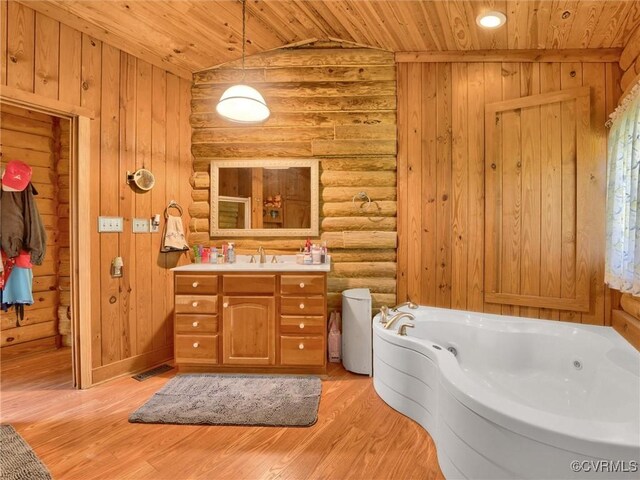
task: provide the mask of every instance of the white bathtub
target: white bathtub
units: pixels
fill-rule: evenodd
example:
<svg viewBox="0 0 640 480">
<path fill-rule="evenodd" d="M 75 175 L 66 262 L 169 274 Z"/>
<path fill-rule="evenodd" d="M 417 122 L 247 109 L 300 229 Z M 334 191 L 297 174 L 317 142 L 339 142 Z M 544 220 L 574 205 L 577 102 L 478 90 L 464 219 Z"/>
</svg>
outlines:
<svg viewBox="0 0 640 480">
<path fill-rule="evenodd" d="M 400 310 L 416 315 L 416 320 L 402 319 L 389 330 L 383 330 L 377 315 L 374 319 L 374 387 L 379 396 L 393 408 L 413 419 L 426 429 L 436 443 L 439 464 L 446 478 L 498 479 L 531 478 L 640 478 L 640 354 L 611 328 L 465 312 L 427 307 L 411 310 L 405 307 Z M 397 335 L 397 328 L 403 323 L 414 323 L 416 328 L 407 328 L 407 336 Z M 457 356 L 448 351 L 449 346 L 455 348 Z"/>
</svg>

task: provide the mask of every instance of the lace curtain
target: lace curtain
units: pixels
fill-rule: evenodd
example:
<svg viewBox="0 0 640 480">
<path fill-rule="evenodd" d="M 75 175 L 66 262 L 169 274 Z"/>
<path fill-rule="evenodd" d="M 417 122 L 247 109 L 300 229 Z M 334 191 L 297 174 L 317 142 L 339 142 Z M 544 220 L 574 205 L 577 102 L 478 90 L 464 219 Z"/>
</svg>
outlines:
<svg viewBox="0 0 640 480">
<path fill-rule="evenodd" d="M 640 85 L 638 85 L 613 115 L 608 140 L 608 160 L 606 225 L 605 281 L 609 286 L 622 292 L 640 295 L 640 217 L 638 209 L 640 182 Z"/>
</svg>

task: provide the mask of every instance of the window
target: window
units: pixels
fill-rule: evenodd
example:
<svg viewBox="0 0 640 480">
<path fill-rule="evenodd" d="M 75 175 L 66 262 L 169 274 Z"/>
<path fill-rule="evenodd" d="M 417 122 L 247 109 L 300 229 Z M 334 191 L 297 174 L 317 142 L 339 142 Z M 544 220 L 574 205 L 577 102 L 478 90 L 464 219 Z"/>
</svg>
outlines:
<svg viewBox="0 0 640 480">
<path fill-rule="evenodd" d="M 640 86 L 637 86 L 620 108 L 614 113 L 608 140 L 608 167 L 607 184 L 606 227 L 605 280 L 609 286 L 622 292 L 640 295 L 640 218 L 638 208 L 640 181 Z"/>
</svg>

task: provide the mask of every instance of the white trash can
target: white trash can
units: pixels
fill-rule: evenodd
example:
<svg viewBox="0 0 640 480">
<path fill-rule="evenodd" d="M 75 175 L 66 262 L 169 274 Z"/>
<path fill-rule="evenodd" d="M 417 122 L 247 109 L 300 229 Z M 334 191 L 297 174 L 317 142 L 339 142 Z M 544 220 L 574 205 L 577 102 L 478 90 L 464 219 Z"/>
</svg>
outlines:
<svg viewBox="0 0 640 480">
<path fill-rule="evenodd" d="M 372 376 L 372 330 L 371 295 L 369 289 L 359 288 L 346 290 L 342 294 L 342 361 L 345 369 L 352 372 Z"/>
</svg>

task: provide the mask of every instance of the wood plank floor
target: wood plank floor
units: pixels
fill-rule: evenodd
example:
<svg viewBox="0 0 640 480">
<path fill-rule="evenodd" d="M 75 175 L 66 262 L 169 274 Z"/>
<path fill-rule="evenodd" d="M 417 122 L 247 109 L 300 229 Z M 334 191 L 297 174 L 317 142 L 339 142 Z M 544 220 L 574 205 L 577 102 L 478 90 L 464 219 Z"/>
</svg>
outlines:
<svg viewBox="0 0 640 480">
<path fill-rule="evenodd" d="M 129 424 L 126 418 L 175 375 L 175 370 L 140 383 L 128 377 L 115 380 L 85 391 L 74 390 L 71 386 L 70 349 L 62 349 L 2 362 L 0 422 L 12 424 L 33 448 L 56 479 L 337 479 L 442 479 L 433 442 L 430 437 L 419 425 L 390 408 L 376 395 L 370 378 L 349 373 L 339 366 L 332 365 L 328 376 L 323 382 L 318 422 L 310 428 L 230 427 Z"/>
</svg>

